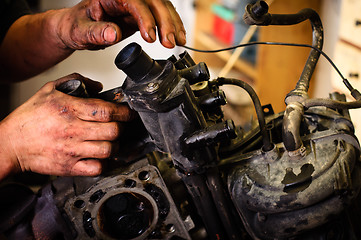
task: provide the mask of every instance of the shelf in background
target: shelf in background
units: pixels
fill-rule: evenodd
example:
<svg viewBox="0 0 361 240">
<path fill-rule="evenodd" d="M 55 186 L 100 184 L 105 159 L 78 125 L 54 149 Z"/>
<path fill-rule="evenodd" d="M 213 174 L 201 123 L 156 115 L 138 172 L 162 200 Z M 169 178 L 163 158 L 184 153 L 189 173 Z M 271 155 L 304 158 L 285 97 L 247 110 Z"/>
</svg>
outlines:
<svg viewBox="0 0 361 240">
<path fill-rule="evenodd" d="M 214 40 L 214 37 L 213 37 L 209 34 L 202 32 L 198 32 L 196 36 L 196 41 L 200 44 L 206 47 L 206 49 L 211 50 L 219 49 L 228 47 L 226 45 L 221 43 L 218 41 Z M 246 75 L 252 79 L 257 79 L 258 72 L 257 71 L 255 66 L 245 60 L 239 58 L 234 65 L 234 68 Z M 230 51 L 225 51 L 221 52 L 215 53 L 219 58 L 226 62 L 228 61 L 231 56 L 232 52 Z"/>
</svg>

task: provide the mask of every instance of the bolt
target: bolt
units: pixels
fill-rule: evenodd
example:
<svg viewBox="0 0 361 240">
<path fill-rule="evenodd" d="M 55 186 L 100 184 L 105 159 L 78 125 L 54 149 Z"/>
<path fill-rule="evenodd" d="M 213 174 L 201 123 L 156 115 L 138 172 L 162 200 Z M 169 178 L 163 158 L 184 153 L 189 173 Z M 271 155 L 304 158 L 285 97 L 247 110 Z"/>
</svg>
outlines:
<svg viewBox="0 0 361 240">
<path fill-rule="evenodd" d="M 142 171 L 141 173 L 140 171 L 138 178 L 141 180 L 146 181 L 150 179 L 150 172 L 146 171 Z"/>
<path fill-rule="evenodd" d="M 150 93 L 155 92 L 157 89 L 158 91 L 159 85 L 159 84 L 154 82 L 150 82 L 147 86 L 146 91 Z"/>
<path fill-rule="evenodd" d="M 173 224 L 169 224 L 166 226 L 166 230 L 170 233 L 176 232 L 175 231 L 175 226 Z"/>
<path fill-rule="evenodd" d="M 257 214 L 257 218 L 259 222 L 265 222 L 267 220 L 267 216 L 265 214 L 258 212 Z"/>
</svg>

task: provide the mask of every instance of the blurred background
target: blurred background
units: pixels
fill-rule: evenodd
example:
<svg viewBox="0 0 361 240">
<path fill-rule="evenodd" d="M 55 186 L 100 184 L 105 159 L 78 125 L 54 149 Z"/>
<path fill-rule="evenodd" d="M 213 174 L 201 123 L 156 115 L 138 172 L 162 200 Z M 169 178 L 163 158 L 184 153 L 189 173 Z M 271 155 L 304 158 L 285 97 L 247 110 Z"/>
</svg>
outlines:
<svg viewBox="0 0 361 240">
<path fill-rule="evenodd" d="M 253 0 L 172 0 L 183 21 L 187 31 L 187 45 L 198 48 L 211 50 L 238 44 L 247 36 L 252 40 L 311 44 L 312 37 L 310 23 L 306 22 L 293 26 L 273 27 L 260 27 L 252 30 L 242 22 L 242 17 L 245 6 Z M 259 95 L 262 104 L 272 104 L 276 113 L 285 109 L 284 98 L 287 93 L 293 89 L 302 71 L 310 49 L 303 48 L 261 45 L 256 47 L 246 48 L 240 55 L 234 51 L 216 53 L 201 53 L 189 52 L 197 62 L 206 62 L 211 72 L 212 78 L 220 76 L 237 78 L 246 81 L 251 84 Z M 324 50 L 335 62 L 342 72 L 351 82 L 355 87 L 361 89 L 359 72 L 361 67 L 361 0 L 268 0 L 270 7 L 269 13 L 294 13 L 304 8 L 312 8 L 319 12 L 324 28 Z M 125 78 L 124 74 L 116 68 L 113 62 L 118 52 L 129 43 L 134 41 L 140 44 L 147 53 L 154 59 L 165 59 L 173 55 L 177 56 L 186 49 L 179 47 L 170 50 L 163 47 L 158 43 L 149 44 L 142 40 L 138 32 L 131 37 L 117 45 L 100 51 L 78 51 L 66 60 L 45 72 L 27 81 L 11 86 L 10 101 L 7 111 L 11 111 L 32 96 L 43 84 L 74 72 L 78 73 L 103 83 L 105 91 L 120 86 Z M 311 97 L 328 97 L 329 92 L 336 91 L 344 92 L 349 95 L 340 78 L 327 62 L 321 57 L 311 83 L 311 88 L 309 93 Z M 225 113 L 236 122 L 241 124 L 253 118 L 253 109 L 250 99 L 241 89 L 227 88 L 226 93 L 229 105 Z M 28 0 L 35 12 L 75 5 L 80 0 L 64 0 L 58 1 L 36 0 Z M 361 124 L 357 120 L 361 115 L 360 110 L 351 110 L 358 136 L 361 136 Z"/>
</svg>

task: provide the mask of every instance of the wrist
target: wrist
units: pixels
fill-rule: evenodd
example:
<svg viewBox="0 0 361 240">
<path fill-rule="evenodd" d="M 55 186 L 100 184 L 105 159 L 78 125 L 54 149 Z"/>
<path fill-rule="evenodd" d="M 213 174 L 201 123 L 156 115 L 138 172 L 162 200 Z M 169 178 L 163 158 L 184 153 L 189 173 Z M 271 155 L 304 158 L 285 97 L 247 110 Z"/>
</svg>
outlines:
<svg viewBox="0 0 361 240">
<path fill-rule="evenodd" d="M 9 127 L 7 126 L 6 119 L 4 119 L 4 120 L 0 122 L 0 181 L 4 179 L 10 175 L 15 173 L 21 171 L 21 168 L 14 153 L 13 147 L 11 143 L 11 136 L 8 132 Z"/>
</svg>

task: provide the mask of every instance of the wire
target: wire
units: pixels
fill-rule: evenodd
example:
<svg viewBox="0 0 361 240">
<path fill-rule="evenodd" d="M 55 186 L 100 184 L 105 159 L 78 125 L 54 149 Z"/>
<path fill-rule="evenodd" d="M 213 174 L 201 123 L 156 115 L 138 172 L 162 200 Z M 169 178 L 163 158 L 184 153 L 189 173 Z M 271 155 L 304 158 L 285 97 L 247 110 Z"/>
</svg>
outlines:
<svg viewBox="0 0 361 240">
<path fill-rule="evenodd" d="M 313 49 L 319 52 L 331 65 L 336 71 L 342 79 L 344 84 L 348 88 L 352 95 L 356 100 L 355 102 L 338 104 L 340 103 L 331 100 L 334 107 L 343 109 L 344 108 L 348 109 L 353 108 L 357 108 L 361 107 L 361 93 L 356 89 L 354 89 L 350 83 L 343 75 L 328 55 L 320 49 L 311 45 L 307 44 L 290 43 L 278 42 L 259 42 L 250 42 L 229 47 L 220 49 L 212 50 L 202 50 L 186 46 L 181 46 L 187 49 L 193 51 L 207 53 L 214 53 L 231 50 L 241 47 L 245 47 L 255 45 L 272 45 L 287 46 L 304 47 Z M 305 105 L 313 106 L 317 106 L 328 103 L 328 105 L 332 104 L 329 102 L 322 102 L 317 99 L 314 101 L 310 101 Z"/>
<path fill-rule="evenodd" d="M 274 45 L 287 46 L 302 47 L 311 48 L 319 52 L 331 65 L 336 71 L 342 79 L 347 88 L 352 92 L 353 88 L 349 82 L 343 75 L 328 55 L 320 49 L 311 45 L 307 44 L 290 43 L 278 42 L 249 42 L 247 43 L 241 44 L 225 48 L 213 50 L 202 50 L 194 48 L 187 46 L 182 46 L 182 47 L 192 51 L 200 52 L 205 53 L 215 53 L 219 52 L 232 50 L 241 47 L 245 47 L 255 45 Z"/>
</svg>

